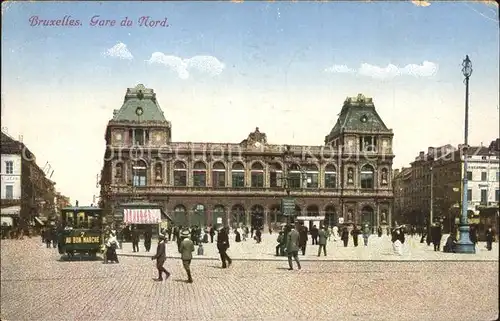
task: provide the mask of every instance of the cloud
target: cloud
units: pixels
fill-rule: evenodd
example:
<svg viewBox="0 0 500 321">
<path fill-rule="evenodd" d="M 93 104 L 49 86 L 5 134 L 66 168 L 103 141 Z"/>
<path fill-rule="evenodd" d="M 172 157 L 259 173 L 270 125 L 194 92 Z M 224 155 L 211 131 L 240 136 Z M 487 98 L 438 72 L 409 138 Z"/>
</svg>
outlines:
<svg viewBox="0 0 500 321">
<path fill-rule="evenodd" d="M 183 58 L 171 55 L 166 55 L 160 52 L 154 52 L 151 57 L 147 62 L 150 64 L 161 64 L 176 72 L 181 79 L 185 79 L 189 78 L 191 69 L 214 76 L 221 74 L 225 67 L 225 65 L 215 57 L 211 56 L 195 56 L 191 58 Z"/>
<path fill-rule="evenodd" d="M 122 59 L 131 60 L 134 58 L 133 57 L 132 53 L 128 50 L 127 45 L 121 42 L 120 42 L 108 49 L 103 53 L 104 56 L 117 58 Z"/>
<path fill-rule="evenodd" d="M 325 72 L 332 73 L 351 73 L 356 72 L 356 70 L 348 68 L 346 65 L 332 65 L 334 66 L 325 69 Z"/>
<path fill-rule="evenodd" d="M 438 70 L 438 65 L 432 62 L 424 61 L 421 65 L 413 64 L 409 64 L 403 67 L 399 67 L 395 65 L 390 64 L 385 67 L 381 67 L 374 65 L 364 63 L 357 69 L 352 69 L 344 65 L 335 65 L 325 69 L 325 72 L 334 73 L 356 73 L 359 75 L 383 80 L 390 79 L 400 76 L 426 77 L 430 77 L 436 74 Z"/>
</svg>

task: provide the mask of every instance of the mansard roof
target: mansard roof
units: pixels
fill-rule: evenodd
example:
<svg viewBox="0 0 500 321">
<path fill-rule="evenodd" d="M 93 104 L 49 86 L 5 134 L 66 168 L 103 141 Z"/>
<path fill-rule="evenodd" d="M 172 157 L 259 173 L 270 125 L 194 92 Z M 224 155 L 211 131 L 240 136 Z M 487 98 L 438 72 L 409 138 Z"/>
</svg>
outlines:
<svg viewBox="0 0 500 321">
<path fill-rule="evenodd" d="M 135 88 L 128 88 L 124 100 L 122 107 L 118 110 L 114 110 L 112 121 L 117 122 L 143 121 L 150 122 L 167 122 L 157 100 L 153 89 L 147 88 L 142 84 L 138 84 Z"/>
<path fill-rule="evenodd" d="M 337 136 L 343 131 L 366 132 L 376 132 L 392 134 L 392 130 L 387 128 L 387 127 L 377 112 L 373 103 L 372 98 L 366 97 L 362 94 L 358 94 L 357 97 L 347 97 L 345 101 L 336 123 L 330 133 L 330 134 L 325 137 L 325 145 L 333 138 Z"/>
</svg>

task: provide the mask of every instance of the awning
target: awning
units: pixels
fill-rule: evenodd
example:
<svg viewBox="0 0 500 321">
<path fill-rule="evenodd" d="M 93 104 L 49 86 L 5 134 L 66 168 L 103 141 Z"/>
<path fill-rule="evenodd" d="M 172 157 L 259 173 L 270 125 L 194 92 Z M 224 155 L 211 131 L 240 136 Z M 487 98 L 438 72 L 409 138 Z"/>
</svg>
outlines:
<svg viewBox="0 0 500 321">
<path fill-rule="evenodd" d="M 11 207 L 1 208 L 0 214 L 3 215 L 14 215 L 19 216 L 20 212 L 20 206 L 9 206 Z"/>
<path fill-rule="evenodd" d="M 166 218 L 171 222 L 173 221 L 172 216 L 171 218 L 169 214 L 168 216 L 168 213 L 162 210 L 161 209 L 161 214 L 162 214 L 164 218 Z"/>
<path fill-rule="evenodd" d="M 8 216 L 1 216 L 1 225 L 3 226 L 7 225 L 8 226 L 13 226 L 13 218 Z"/>
<path fill-rule="evenodd" d="M 43 226 L 45 225 L 43 221 L 39 218 L 38 217 L 34 217 L 35 221 L 36 222 L 40 225 Z"/>
<path fill-rule="evenodd" d="M 133 224 L 157 224 L 161 222 L 161 209 L 124 209 L 124 214 L 123 219 L 124 223 Z"/>
</svg>

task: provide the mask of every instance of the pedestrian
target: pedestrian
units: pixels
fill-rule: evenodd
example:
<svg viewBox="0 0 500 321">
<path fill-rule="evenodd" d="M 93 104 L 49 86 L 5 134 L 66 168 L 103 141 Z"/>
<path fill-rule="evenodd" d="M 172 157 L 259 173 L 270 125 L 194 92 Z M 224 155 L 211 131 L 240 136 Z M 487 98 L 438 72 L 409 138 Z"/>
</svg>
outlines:
<svg viewBox="0 0 500 321">
<path fill-rule="evenodd" d="M 284 236 L 284 232 L 283 231 L 279 231 L 279 234 L 277 238 L 277 244 L 275 249 L 276 251 L 276 256 L 281 256 L 283 253 L 283 248 L 285 244 Z"/>
<path fill-rule="evenodd" d="M 486 240 L 486 247 L 488 251 L 491 251 L 492 249 L 492 244 L 495 240 L 495 235 L 494 231 L 493 231 L 491 226 L 489 226 L 487 231 L 486 232 L 485 236 Z"/>
<path fill-rule="evenodd" d="M 363 229 L 363 235 L 364 246 L 367 246 L 368 244 L 368 240 L 371 233 L 371 230 L 368 224 L 365 224 L 364 228 Z"/>
<path fill-rule="evenodd" d="M 226 268 L 231 266 L 232 262 L 231 258 L 228 256 L 227 251 L 230 246 L 229 242 L 228 229 L 229 228 L 223 227 L 219 230 L 217 237 L 217 246 L 220 256 L 222 263 L 222 268 Z"/>
<path fill-rule="evenodd" d="M 358 228 L 356 224 L 354 224 L 353 229 L 351 232 L 351 233 L 353 240 L 354 246 L 357 247 L 358 245 L 358 238 L 361 233 L 361 232 Z"/>
<path fill-rule="evenodd" d="M 332 229 L 333 237 L 333 241 L 336 242 L 339 238 L 339 229 L 335 224 Z"/>
<path fill-rule="evenodd" d="M 293 270 L 292 260 L 292 256 L 295 261 L 297 265 L 297 267 L 300 271 L 301 267 L 300 262 L 298 257 L 299 245 L 300 235 L 298 231 L 300 225 L 296 224 L 295 228 L 292 228 L 287 235 L 287 246 L 286 244 L 288 258 L 289 270 Z"/>
<path fill-rule="evenodd" d="M 166 248 L 165 239 L 164 235 L 160 234 L 159 236 L 159 240 L 156 252 L 156 254 L 150 258 L 153 260 L 157 259 L 156 260 L 156 267 L 158 271 L 158 278 L 153 280 L 158 281 L 163 281 L 163 273 L 165 273 L 165 280 L 167 280 L 170 276 L 171 275 L 163 266 L 166 260 Z"/>
<path fill-rule="evenodd" d="M 312 245 L 317 245 L 318 243 L 318 232 L 319 232 L 317 227 L 315 226 L 317 225 L 313 225 L 313 226 L 310 230 L 310 232 L 312 240 Z"/>
<path fill-rule="evenodd" d="M 344 226 L 342 230 L 341 237 L 342 242 L 343 240 L 344 247 L 346 247 L 348 246 L 349 234 L 348 230 L 346 226 Z"/>
<path fill-rule="evenodd" d="M 440 246 L 442 235 L 442 233 L 441 226 L 437 224 L 433 224 L 431 228 L 432 244 L 433 242 L 434 247 L 434 251 L 440 251 Z"/>
<path fill-rule="evenodd" d="M 327 256 L 326 247 L 328 236 L 327 228 L 324 226 L 322 226 L 318 232 L 318 242 L 319 246 L 318 251 L 318 258 L 321 254 L 321 251 L 323 248 L 324 256 Z"/>
<path fill-rule="evenodd" d="M 305 227 L 303 222 L 301 222 L 299 228 L 299 247 L 302 253 L 302 255 L 305 255 L 308 238 L 308 230 L 306 226 Z"/>
<path fill-rule="evenodd" d="M 139 252 L 139 233 L 136 226 L 135 225 L 132 227 L 131 236 L 132 240 L 133 252 Z"/>
<path fill-rule="evenodd" d="M 50 248 L 51 247 L 52 231 L 50 228 L 46 228 L 44 232 L 44 238 L 46 246 L 46 248 Z"/>
<path fill-rule="evenodd" d="M 190 266 L 192 259 L 192 253 L 195 249 L 193 241 L 190 238 L 190 234 L 188 230 L 184 230 L 180 233 L 180 237 L 183 239 L 181 242 L 179 249 L 184 270 L 186 271 L 188 278 L 187 282 L 191 283 L 193 282 L 191 273 Z M 200 243 L 200 247 L 202 248 L 202 244 Z"/>
<path fill-rule="evenodd" d="M 476 245 L 478 241 L 477 233 L 477 229 L 475 225 L 471 225 L 470 228 L 469 233 L 470 237 L 470 241 L 476 246 Z"/>
<path fill-rule="evenodd" d="M 381 226 L 379 226 L 377 230 L 377 233 L 378 237 L 382 237 L 383 231 Z"/>
<path fill-rule="evenodd" d="M 404 236 L 400 227 L 396 227 L 393 232 L 392 235 L 393 249 L 396 255 L 403 255 L 403 250 Z"/>
<path fill-rule="evenodd" d="M 144 245 L 146 252 L 150 252 L 152 240 L 152 231 L 150 226 L 148 227 L 147 227 L 145 232 L 144 233 Z M 163 235 L 165 235 L 164 233 Z"/>
</svg>

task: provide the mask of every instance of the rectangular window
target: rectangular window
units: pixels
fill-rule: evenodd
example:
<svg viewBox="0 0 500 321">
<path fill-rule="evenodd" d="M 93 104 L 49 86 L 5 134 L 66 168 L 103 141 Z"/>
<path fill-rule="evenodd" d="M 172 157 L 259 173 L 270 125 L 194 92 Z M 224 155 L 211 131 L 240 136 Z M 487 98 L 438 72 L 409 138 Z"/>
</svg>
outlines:
<svg viewBox="0 0 500 321">
<path fill-rule="evenodd" d="M 488 200 L 487 191 L 488 190 L 481 190 L 481 204 L 483 205 L 487 205 Z"/>
<path fill-rule="evenodd" d="M 145 137 L 145 135 L 144 130 L 140 129 L 135 129 L 134 132 L 134 144 L 137 145 L 141 146 L 144 145 Z"/>
<path fill-rule="evenodd" d="M 257 188 L 262 188 L 264 185 L 264 176 L 263 172 L 257 171 L 252 171 L 251 174 L 251 186 Z"/>
<path fill-rule="evenodd" d="M 13 161 L 5 161 L 6 174 L 13 174 Z"/>
<path fill-rule="evenodd" d="M 319 183 L 318 174 L 317 172 L 313 173 L 307 173 L 307 183 L 306 187 L 309 188 L 318 188 Z"/>
<path fill-rule="evenodd" d="M 232 174 L 232 187 L 235 188 L 243 188 L 245 185 L 245 174 L 243 171 L 239 172 L 233 171 Z"/>
<path fill-rule="evenodd" d="M 133 186 L 146 186 L 146 177 L 144 176 L 134 175 L 133 178 Z"/>
<path fill-rule="evenodd" d="M 283 186 L 282 176 L 282 172 L 280 171 L 274 171 L 270 173 L 270 187 L 274 188 L 278 187 L 282 188 Z"/>
<path fill-rule="evenodd" d="M 288 182 L 290 190 L 291 189 L 300 189 L 301 187 L 301 173 L 299 172 L 290 172 L 289 177 L 289 182 Z"/>
<path fill-rule="evenodd" d="M 500 190 L 496 190 L 495 193 L 495 200 L 496 202 L 500 202 Z"/>
<path fill-rule="evenodd" d="M 481 181 L 487 181 L 487 172 L 481 172 Z"/>
<path fill-rule="evenodd" d="M 336 188 L 336 173 L 325 173 L 325 188 Z"/>
<path fill-rule="evenodd" d="M 187 186 L 187 171 L 185 170 L 174 170 L 174 186 L 180 186 L 178 187 Z"/>
<path fill-rule="evenodd" d="M 471 181 L 473 180 L 473 176 L 472 171 L 468 171 L 467 174 L 467 180 Z"/>
<path fill-rule="evenodd" d="M 193 186 L 196 187 L 205 187 L 206 185 L 206 172 L 204 171 L 194 171 L 193 174 Z"/>
<path fill-rule="evenodd" d="M 473 197 L 472 190 L 473 189 L 468 189 L 467 194 L 467 198 L 468 202 L 472 201 L 472 195 Z"/>
<path fill-rule="evenodd" d="M 226 187 L 225 186 L 225 171 L 214 171 L 216 170 L 212 171 L 212 186 L 218 188 Z"/>
<path fill-rule="evenodd" d="M 6 185 L 5 188 L 5 199 L 12 199 L 14 198 L 13 191 L 13 185 Z"/>
</svg>

